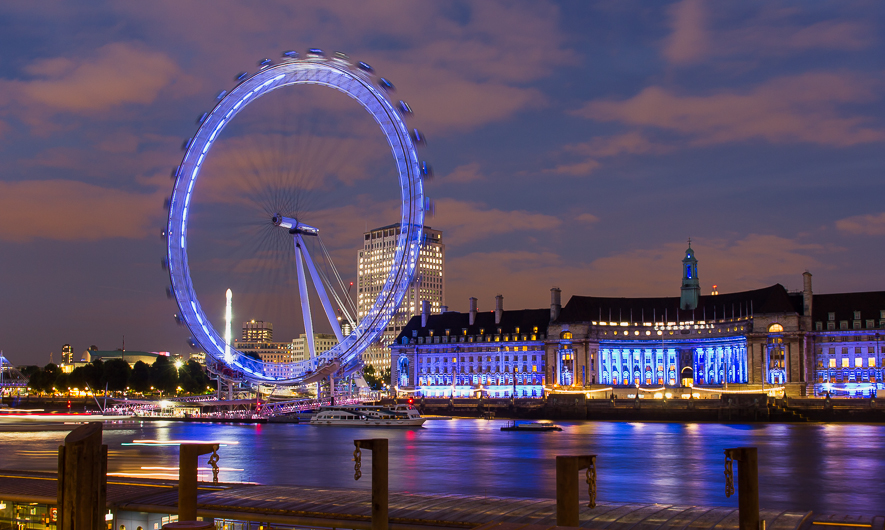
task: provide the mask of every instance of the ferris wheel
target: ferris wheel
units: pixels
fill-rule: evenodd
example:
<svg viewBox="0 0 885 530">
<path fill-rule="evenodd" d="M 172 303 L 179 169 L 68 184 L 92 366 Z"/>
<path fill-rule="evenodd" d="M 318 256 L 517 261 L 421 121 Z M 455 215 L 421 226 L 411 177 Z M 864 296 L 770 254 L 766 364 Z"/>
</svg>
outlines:
<svg viewBox="0 0 885 530">
<path fill-rule="evenodd" d="M 423 235 L 425 212 L 433 207 L 423 192 L 424 178 L 431 174 L 427 162 L 419 162 L 416 145 L 423 144 L 423 135 L 416 129 L 409 130 L 404 120 L 412 113 L 410 106 L 402 101 L 395 103 L 389 98 L 395 87 L 365 62 L 355 62 L 340 52 L 327 56 L 321 49 L 310 49 L 303 57 L 293 51 L 284 52 L 281 61 L 261 60 L 258 71 L 251 75 L 244 73 L 237 76 L 237 85 L 227 93 L 219 94 L 215 108 L 200 117 L 198 130 L 183 146 L 185 153 L 180 165 L 172 171 L 175 182 L 171 197 L 167 199 L 168 221 L 164 233 L 167 249 L 166 265 L 172 282 L 168 292 L 176 301 L 180 311 L 176 318 L 190 330 L 194 341 L 216 365 L 253 383 L 276 384 L 306 384 L 337 373 L 350 373 L 359 366 L 362 354 L 383 332 L 399 307 L 415 276 Z M 286 210 L 287 200 L 267 208 L 254 221 L 270 231 L 292 251 L 287 259 L 294 261 L 298 303 L 309 355 L 297 362 L 266 362 L 237 350 L 232 343 L 229 327 L 223 335 L 218 331 L 205 311 L 195 288 L 189 258 L 189 218 L 197 204 L 194 191 L 200 173 L 212 156 L 212 149 L 222 132 L 246 108 L 272 92 L 290 90 L 297 85 L 311 85 L 334 89 L 356 101 L 373 119 L 390 149 L 398 181 L 400 216 L 396 247 L 390 251 L 392 265 L 387 271 L 383 285 L 363 311 L 357 311 L 323 241 L 324 227 L 311 225 L 294 209 Z M 327 320 L 338 342 L 334 347 L 318 354 L 314 343 L 315 315 Z"/>
</svg>

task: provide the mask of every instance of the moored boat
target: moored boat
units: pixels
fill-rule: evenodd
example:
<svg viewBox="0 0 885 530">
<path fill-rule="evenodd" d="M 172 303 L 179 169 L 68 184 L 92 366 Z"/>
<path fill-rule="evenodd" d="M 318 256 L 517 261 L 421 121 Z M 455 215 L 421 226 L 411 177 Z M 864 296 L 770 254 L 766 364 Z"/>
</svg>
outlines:
<svg viewBox="0 0 885 530">
<path fill-rule="evenodd" d="M 409 405 L 397 405 L 393 407 L 388 407 L 369 405 L 342 405 L 340 406 L 324 406 L 317 410 L 310 420 L 310 425 L 321 425 L 389 427 L 419 427 L 426 421 L 415 408 Z"/>
<path fill-rule="evenodd" d="M 538 432 L 562 431 L 562 428 L 552 423 L 519 423 L 515 422 L 509 422 L 504 426 L 499 429 L 502 431 Z"/>
</svg>

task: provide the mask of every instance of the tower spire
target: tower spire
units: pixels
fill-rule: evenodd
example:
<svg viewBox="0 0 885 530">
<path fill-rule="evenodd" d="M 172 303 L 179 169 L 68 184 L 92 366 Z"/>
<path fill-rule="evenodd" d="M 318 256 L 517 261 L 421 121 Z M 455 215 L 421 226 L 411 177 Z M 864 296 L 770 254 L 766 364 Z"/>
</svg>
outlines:
<svg viewBox="0 0 885 530">
<path fill-rule="evenodd" d="M 700 287 L 697 268 L 697 260 L 691 247 L 691 239 L 689 238 L 688 242 L 689 246 L 682 261 L 682 282 L 680 302 L 680 309 L 685 310 L 693 310 L 698 307 L 700 292 Z"/>
</svg>

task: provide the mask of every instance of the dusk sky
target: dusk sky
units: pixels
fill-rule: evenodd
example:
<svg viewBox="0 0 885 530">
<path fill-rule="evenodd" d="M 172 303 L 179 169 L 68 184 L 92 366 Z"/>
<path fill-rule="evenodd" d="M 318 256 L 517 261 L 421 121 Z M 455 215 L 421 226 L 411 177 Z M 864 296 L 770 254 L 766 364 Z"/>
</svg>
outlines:
<svg viewBox="0 0 885 530">
<path fill-rule="evenodd" d="M 214 104 L 214 96 L 264 57 L 276 60 L 284 50 L 335 49 L 372 65 L 416 111 L 410 124 L 424 131 L 429 141 L 422 153 L 436 171 L 425 192 L 436 202 L 436 215 L 426 223 L 443 231 L 447 252 L 447 303 L 453 310 L 466 310 L 469 296 L 478 296 L 480 311 L 493 310 L 495 294 L 503 294 L 505 309 L 546 307 L 551 286 L 561 287 L 565 303 L 571 295 L 628 296 L 679 296 L 680 264 L 689 236 L 697 255 L 703 295 L 716 283 L 722 293 L 780 284 L 800 290 L 803 270 L 813 272 L 815 293 L 885 290 L 882 263 L 885 258 L 885 103 L 885 3 L 878 1 L 791 2 L 497 1 L 199 2 L 176 0 L 143 2 L 4 1 L 0 6 L 0 275 L 0 350 L 16 364 L 45 364 L 69 342 L 78 353 L 91 346 L 139 350 L 188 353 L 188 331 L 174 323 L 175 303 L 165 297 L 163 198 L 171 193 L 170 169 L 181 161 L 181 142 L 196 131 L 195 118 Z M 207 235 L 214 215 L 232 218 L 240 168 L 285 134 L 291 151 L 317 174 L 315 209 L 340 272 L 353 281 L 363 230 L 398 222 L 398 194 L 390 151 L 368 114 L 345 97 L 312 87 L 255 105 L 215 148 L 195 199 L 207 205 L 202 227 Z M 225 281 L 212 266 L 219 258 L 206 251 L 202 294 L 223 303 Z M 234 320 L 263 317 L 241 307 Z M 205 235 L 207 249 L 229 239 Z"/>
</svg>

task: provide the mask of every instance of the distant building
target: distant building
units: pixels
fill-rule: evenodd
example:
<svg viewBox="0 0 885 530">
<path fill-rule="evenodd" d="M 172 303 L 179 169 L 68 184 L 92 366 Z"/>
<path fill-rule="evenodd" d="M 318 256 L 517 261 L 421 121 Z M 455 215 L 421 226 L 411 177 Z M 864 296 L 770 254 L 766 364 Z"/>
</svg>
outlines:
<svg viewBox="0 0 885 530">
<path fill-rule="evenodd" d="M 235 341 L 233 347 L 243 353 L 257 358 L 266 363 L 288 363 L 294 361 L 293 352 L 293 344 L 288 342 L 279 342 L 239 341 Z M 284 370 L 275 368 L 271 365 L 266 372 L 270 375 L 277 376 L 284 375 Z"/>
<path fill-rule="evenodd" d="M 159 356 L 169 357 L 169 352 L 149 352 L 130 350 L 117 350 L 105 351 L 88 349 L 84 351 L 79 362 L 74 363 L 75 367 L 99 360 L 105 362 L 111 359 L 121 359 L 126 361 L 132 368 L 139 360 L 149 365 L 153 364 Z"/>
<path fill-rule="evenodd" d="M 72 364 L 74 361 L 74 354 L 73 349 L 70 344 L 64 344 L 61 351 L 61 362 L 65 364 Z"/>
<path fill-rule="evenodd" d="M 423 232 L 424 242 L 420 251 L 416 275 L 396 314 L 391 320 L 378 342 L 369 347 L 363 354 L 363 361 L 379 370 L 391 367 L 389 346 L 400 333 L 412 317 L 420 314 L 423 300 L 429 302 L 431 313 L 439 313 L 445 305 L 445 246 L 442 240 L 442 232 L 425 226 Z M 387 276 L 392 268 L 399 237 L 401 233 L 400 225 L 390 225 L 369 231 L 364 234 L 364 247 L 358 254 L 357 297 L 358 318 L 362 318 L 373 305 L 387 280 Z"/>
<path fill-rule="evenodd" d="M 481 393 L 490 397 L 542 397 L 546 381 L 545 339 L 551 313 L 547 308 L 507 311 L 503 311 L 503 295 L 496 298 L 496 311 L 478 312 L 476 298 L 470 298 L 470 309 L 468 313 L 448 312 L 432 315 L 428 311 L 411 319 L 391 346 L 392 370 L 392 385 L 407 391 L 416 391 L 419 396 L 440 397 L 446 396 L 475 397 Z"/>
<path fill-rule="evenodd" d="M 315 354 L 319 355 L 331 349 L 338 344 L 337 338 L 334 334 L 314 333 L 314 342 Z M 297 362 L 300 361 L 308 360 L 310 357 L 306 334 L 301 334 L 299 338 L 293 339 L 291 345 L 293 360 Z"/>
<path fill-rule="evenodd" d="M 269 322 L 252 320 L 242 323 L 242 341 L 263 342 L 273 342 L 273 324 Z"/>
<path fill-rule="evenodd" d="M 520 360 L 540 369 L 545 392 L 578 391 L 601 397 L 613 392 L 622 397 L 717 397 L 732 392 L 764 392 L 797 397 L 814 395 L 875 396 L 878 389 L 885 388 L 885 291 L 813 295 L 811 273 L 803 273 L 803 291 L 789 292 L 781 284 L 735 293 L 700 295 L 696 255 L 689 245 L 682 263 L 682 289 L 679 297 L 633 298 L 574 296 L 562 308 L 559 288 L 551 289 L 551 306 L 545 317 L 530 309 L 532 332 L 506 318 L 512 313 L 497 309 L 495 325 L 485 323 L 475 309 L 475 298 L 468 314 L 450 312 L 413 317 L 392 346 L 394 384 L 422 395 L 464 395 L 481 391 L 508 396 L 504 385 L 536 385 L 537 377 L 529 378 L 514 369 L 513 345 L 518 347 Z M 540 354 L 537 364 L 528 361 Z"/>
</svg>

